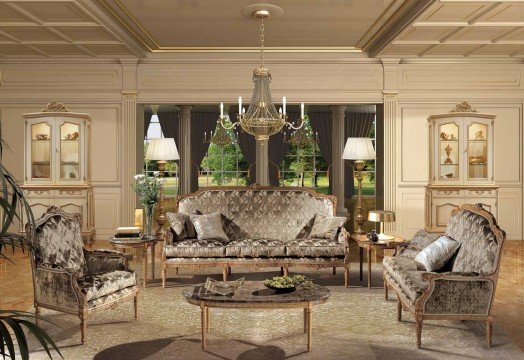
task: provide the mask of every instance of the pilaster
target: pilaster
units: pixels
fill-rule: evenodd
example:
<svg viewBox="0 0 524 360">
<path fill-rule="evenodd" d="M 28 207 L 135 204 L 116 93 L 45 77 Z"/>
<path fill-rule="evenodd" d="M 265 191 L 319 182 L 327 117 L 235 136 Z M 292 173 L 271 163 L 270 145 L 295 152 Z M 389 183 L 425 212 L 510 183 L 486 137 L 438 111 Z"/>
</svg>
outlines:
<svg viewBox="0 0 524 360">
<path fill-rule="evenodd" d="M 347 106 L 345 105 L 337 105 L 335 106 L 331 106 L 332 118 L 332 167 L 331 171 L 332 187 L 332 193 L 337 199 L 337 208 L 336 210 L 337 216 L 347 216 L 347 210 L 345 207 L 344 180 L 344 161 L 342 157 L 345 144 L 344 131 L 344 124 L 345 113 Z"/>
<path fill-rule="evenodd" d="M 263 186 L 270 186 L 269 177 L 269 172 L 268 167 L 269 169 L 268 156 L 268 140 L 257 140 L 256 143 L 256 184 Z"/>
<path fill-rule="evenodd" d="M 137 99 L 137 94 L 136 90 L 126 90 L 122 92 L 122 116 L 121 137 L 122 141 L 121 156 L 122 161 L 121 172 L 122 193 L 121 194 L 122 201 L 121 214 L 121 221 L 122 225 L 127 226 L 133 225 L 134 220 L 133 216 L 136 205 L 136 196 L 131 187 L 136 170 L 136 156 L 137 150 L 136 143 Z"/>
<path fill-rule="evenodd" d="M 179 165 L 180 195 L 191 193 L 191 168 L 192 164 L 191 147 L 191 113 L 192 105 L 183 105 L 179 107 L 180 144 L 177 144 L 179 148 L 180 160 Z"/>
</svg>

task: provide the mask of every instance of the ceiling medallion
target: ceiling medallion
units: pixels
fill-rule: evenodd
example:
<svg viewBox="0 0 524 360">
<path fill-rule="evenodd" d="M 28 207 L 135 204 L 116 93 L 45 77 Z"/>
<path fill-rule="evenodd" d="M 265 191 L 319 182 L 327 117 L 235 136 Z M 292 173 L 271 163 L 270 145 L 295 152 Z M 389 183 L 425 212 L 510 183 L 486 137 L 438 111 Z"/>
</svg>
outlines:
<svg viewBox="0 0 524 360">
<path fill-rule="evenodd" d="M 233 129 L 239 125 L 244 131 L 254 136 L 257 141 L 261 141 L 268 140 L 270 136 L 281 131 L 286 125 L 288 129 L 299 130 L 304 124 L 304 107 L 301 103 L 301 120 L 300 125 L 296 126 L 289 122 L 286 110 L 286 97 L 284 96 L 282 100 L 283 106 L 278 112 L 273 102 L 269 85 L 271 81 L 270 69 L 264 67 L 264 20 L 274 19 L 282 15 L 283 11 L 280 7 L 270 4 L 253 4 L 245 7 L 241 10 L 241 14 L 245 17 L 255 20 L 260 20 L 260 64 L 258 68 L 254 69 L 253 74 L 254 89 L 251 100 L 247 112 L 242 105 L 242 96 L 238 100 L 238 121 L 230 125 L 226 125 L 224 121 L 223 104 L 221 104 L 221 109 L 219 121 L 222 127 L 227 130 Z"/>
<path fill-rule="evenodd" d="M 469 103 L 465 101 L 463 101 L 455 106 L 454 108 L 449 111 L 452 112 L 477 112 L 477 110 L 473 109 Z"/>
</svg>

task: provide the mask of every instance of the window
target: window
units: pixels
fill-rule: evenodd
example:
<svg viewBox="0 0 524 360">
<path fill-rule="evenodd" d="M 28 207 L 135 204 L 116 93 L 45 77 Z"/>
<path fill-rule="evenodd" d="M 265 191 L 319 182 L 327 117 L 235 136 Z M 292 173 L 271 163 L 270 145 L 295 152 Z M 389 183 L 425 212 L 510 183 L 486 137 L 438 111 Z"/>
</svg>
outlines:
<svg viewBox="0 0 524 360">
<path fill-rule="evenodd" d="M 302 146 L 291 145 L 289 150 L 280 166 L 280 186 L 287 186 L 310 187 L 320 192 L 327 194 L 329 193 L 328 167 L 319 148 L 317 143 L 313 142 Z M 308 121 L 304 126 L 304 129 L 311 139 L 315 136 Z"/>
<path fill-rule="evenodd" d="M 166 197 L 171 197 L 176 195 L 179 182 L 178 164 L 177 161 L 169 161 L 166 165 L 166 175 L 165 173 L 166 182 L 164 188 L 164 193 Z M 144 142 L 144 157 L 147 152 L 148 145 L 151 139 L 160 138 L 164 138 L 159 121 L 158 116 L 154 114 L 151 119 Z M 158 163 L 154 160 L 149 161 L 145 160 L 144 163 L 144 172 L 151 177 L 155 171 L 158 171 Z"/>
<path fill-rule="evenodd" d="M 376 193 L 376 173 L 375 160 L 366 160 L 365 165 L 363 172 L 362 191 L 363 196 L 370 196 L 374 197 Z M 370 138 L 376 150 L 376 116 L 371 126 L 368 135 Z M 355 180 L 354 194 L 358 194 L 358 184 Z"/>
<path fill-rule="evenodd" d="M 238 144 L 236 142 L 229 145 L 221 146 L 211 143 L 205 156 L 200 166 L 199 183 L 199 187 L 220 186 L 244 186 L 248 184 L 248 164 L 244 157 Z M 231 137 L 234 133 L 229 129 L 228 133 Z"/>
</svg>

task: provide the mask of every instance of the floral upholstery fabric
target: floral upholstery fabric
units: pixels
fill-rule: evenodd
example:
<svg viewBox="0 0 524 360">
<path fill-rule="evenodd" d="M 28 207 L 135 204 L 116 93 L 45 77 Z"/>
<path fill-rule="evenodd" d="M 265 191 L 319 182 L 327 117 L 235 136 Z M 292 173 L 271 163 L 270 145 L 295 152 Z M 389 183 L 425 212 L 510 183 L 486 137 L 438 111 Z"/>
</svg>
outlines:
<svg viewBox="0 0 524 360">
<path fill-rule="evenodd" d="M 206 240 L 215 239 L 220 240 L 228 243 L 229 239 L 223 229 L 222 222 L 222 216 L 219 212 L 215 212 L 215 213 L 203 215 L 195 214 L 191 214 L 190 218 L 195 228 L 197 235 L 198 240 Z"/>
<path fill-rule="evenodd" d="M 113 271 L 105 273 L 93 275 L 87 275 L 79 279 L 78 280 L 78 284 L 82 291 L 86 296 L 87 301 L 89 301 L 111 294 L 128 287 L 132 287 L 136 285 L 136 278 L 134 273 L 126 271 Z"/>
<path fill-rule="evenodd" d="M 131 287 L 128 287 L 107 295 L 91 300 L 87 302 L 87 308 L 93 308 L 118 301 L 123 298 L 129 296 L 137 291 L 136 285 Z"/>
<path fill-rule="evenodd" d="M 309 238 L 305 239 L 298 239 L 290 241 L 286 244 L 286 256 L 307 257 L 336 257 L 345 255 L 345 246 L 337 240 L 334 240 L 322 238 Z"/>
<path fill-rule="evenodd" d="M 78 310 L 79 303 L 81 297 L 75 291 L 73 284 L 73 274 L 68 272 L 66 269 L 58 269 L 44 266 L 38 266 L 35 270 L 34 274 L 35 300 L 41 303 L 56 306 L 67 309 Z"/>
<path fill-rule="evenodd" d="M 339 217 L 316 215 L 313 226 L 310 233 L 310 238 L 322 238 L 334 240 L 336 239 L 338 233 L 347 220 L 347 217 Z"/>
<path fill-rule="evenodd" d="M 431 295 L 425 303 L 425 313 L 448 314 L 474 314 L 487 315 L 489 308 L 493 292 L 493 284 L 489 281 L 461 280 L 451 280 L 437 279 L 435 288 Z"/>
<path fill-rule="evenodd" d="M 131 259 L 133 257 L 129 254 L 124 254 L 120 252 L 111 250 L 97 250 L 89 251 L 84 249 L 84 256 L 86 260 L 87 275 L 92 275 L 107 272 L 119 270 L 128 270 L 126 267 L 126 261 Z"/>
<path fill-rule="evenodd" d="M 483 274 L 491 274 L 495 269 L 497 253 L 500 245 L 496 236 L 491 229 L 488 220 L 482 216 L 466 209 L 462 209 L 451 217 L 446 228 L 446 234 L 453 239 L 461 243 L 461 246 L 458 252 L 453 265 L 452 271 L 457 272 L 477 272 Z"/>
<path fill-rule="evenodd" d="M 434 242 L 442 234 L 430 233 L 425 230 L 419 230 L 415 235 L 408 245 L 405 250 L 401 252 L 399 256 L 408 258 L 413 259 L 417 256 L 418 253 L 430 244 Z"/>
<path fill-rule="evenodd" d="M 181 241 L 175 242 L 173 244 L 164 246 L 164 250 L 166 257 L 192 257 L 196 258 L 201 257 L 221 257 L 225 256 L 225 247 L 222 241 L 214 239 L 206 240 L 190 239 L 186 239 Z"/>
<path fill-rule="evenodd" d="M 305 191 L 291 189 L 287 190 L 260 190 L 247 188 L 240 190 L 222 190 L 212 189 L 199 193 L 193 197 L 183 198 L 179 203 L 179 212 L 189 214 L 198 210 L 205 214 L 220 212 L 225 216 L 245 233 L 245 238 L 257 239 L 262 238 L 275 239 L 285 242 L 296 239 L 297 236 L 304 227 L 316 215 L 333 216 L 334 205 L 332 199 L 322 198 L 315 198 L 312 194 Z M 233 240 L 242 240 L 238 238 Z"/>
<path fill-rule="evenodd" d="M 426 272 L 417 270 L 417 265 L 414 260 L 408 258 L 396 257 L 384 257 L 383 264 L 384 268 L 387 272 L 399 285 L 408 297 L 413 301 L 420 297 L 424 291 L 428 288 L 429 284 L 428 282 L 423 281 L 421 275 Z"/>
<path fill-rule="evenodd" d="M 230 242 L 226 246 L 226 256 L 239 257 L 265 257 L 286 256 L 286 246 L 282 241 L 269 239 L 245 239 L 243 240 L 238 240 Z"/>
<path fill-rule="evenodd" d="M 35 221 L 35 235 L 34 242 L 38 246 L 37 257 L 37 263 L 54 267 L 66 269 L 71 272 L 83 271 L 86 264 L 83 252 L 83 243 L 81 231 L 81 219 L 73 215 L 65 216 L 61 214 L 59 209 L 51 207 L 40 219 Z"/>
<path fill-rule="evenodd" d="M 196 238 L 196 232 L 188 214 L 167 212 L 166 216 L 170 224 L 170 227 L 176 235 L 176 240 L 182 240 L 188 238 Z"/>
</svg>

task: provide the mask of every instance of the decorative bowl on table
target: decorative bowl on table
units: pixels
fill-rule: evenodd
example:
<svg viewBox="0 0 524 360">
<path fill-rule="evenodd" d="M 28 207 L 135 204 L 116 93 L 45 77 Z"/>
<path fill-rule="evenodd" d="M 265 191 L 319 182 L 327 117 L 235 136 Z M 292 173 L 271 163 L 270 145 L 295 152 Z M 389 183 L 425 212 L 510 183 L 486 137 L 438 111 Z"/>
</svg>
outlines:
<svg viewBox="0 0 524 360">
<path fill-rule="evenodd" d="M 312 282 L 302 275 L 294 275 L 290 276 L 282 276 L 276 277 L 269 279 L 264 280 L 264 285 L 268 288 L 273 290 L 278 293 L 289 293 L 294 291 L 298 288 L 308 288 L 312 286 Z"/>
</svg>

